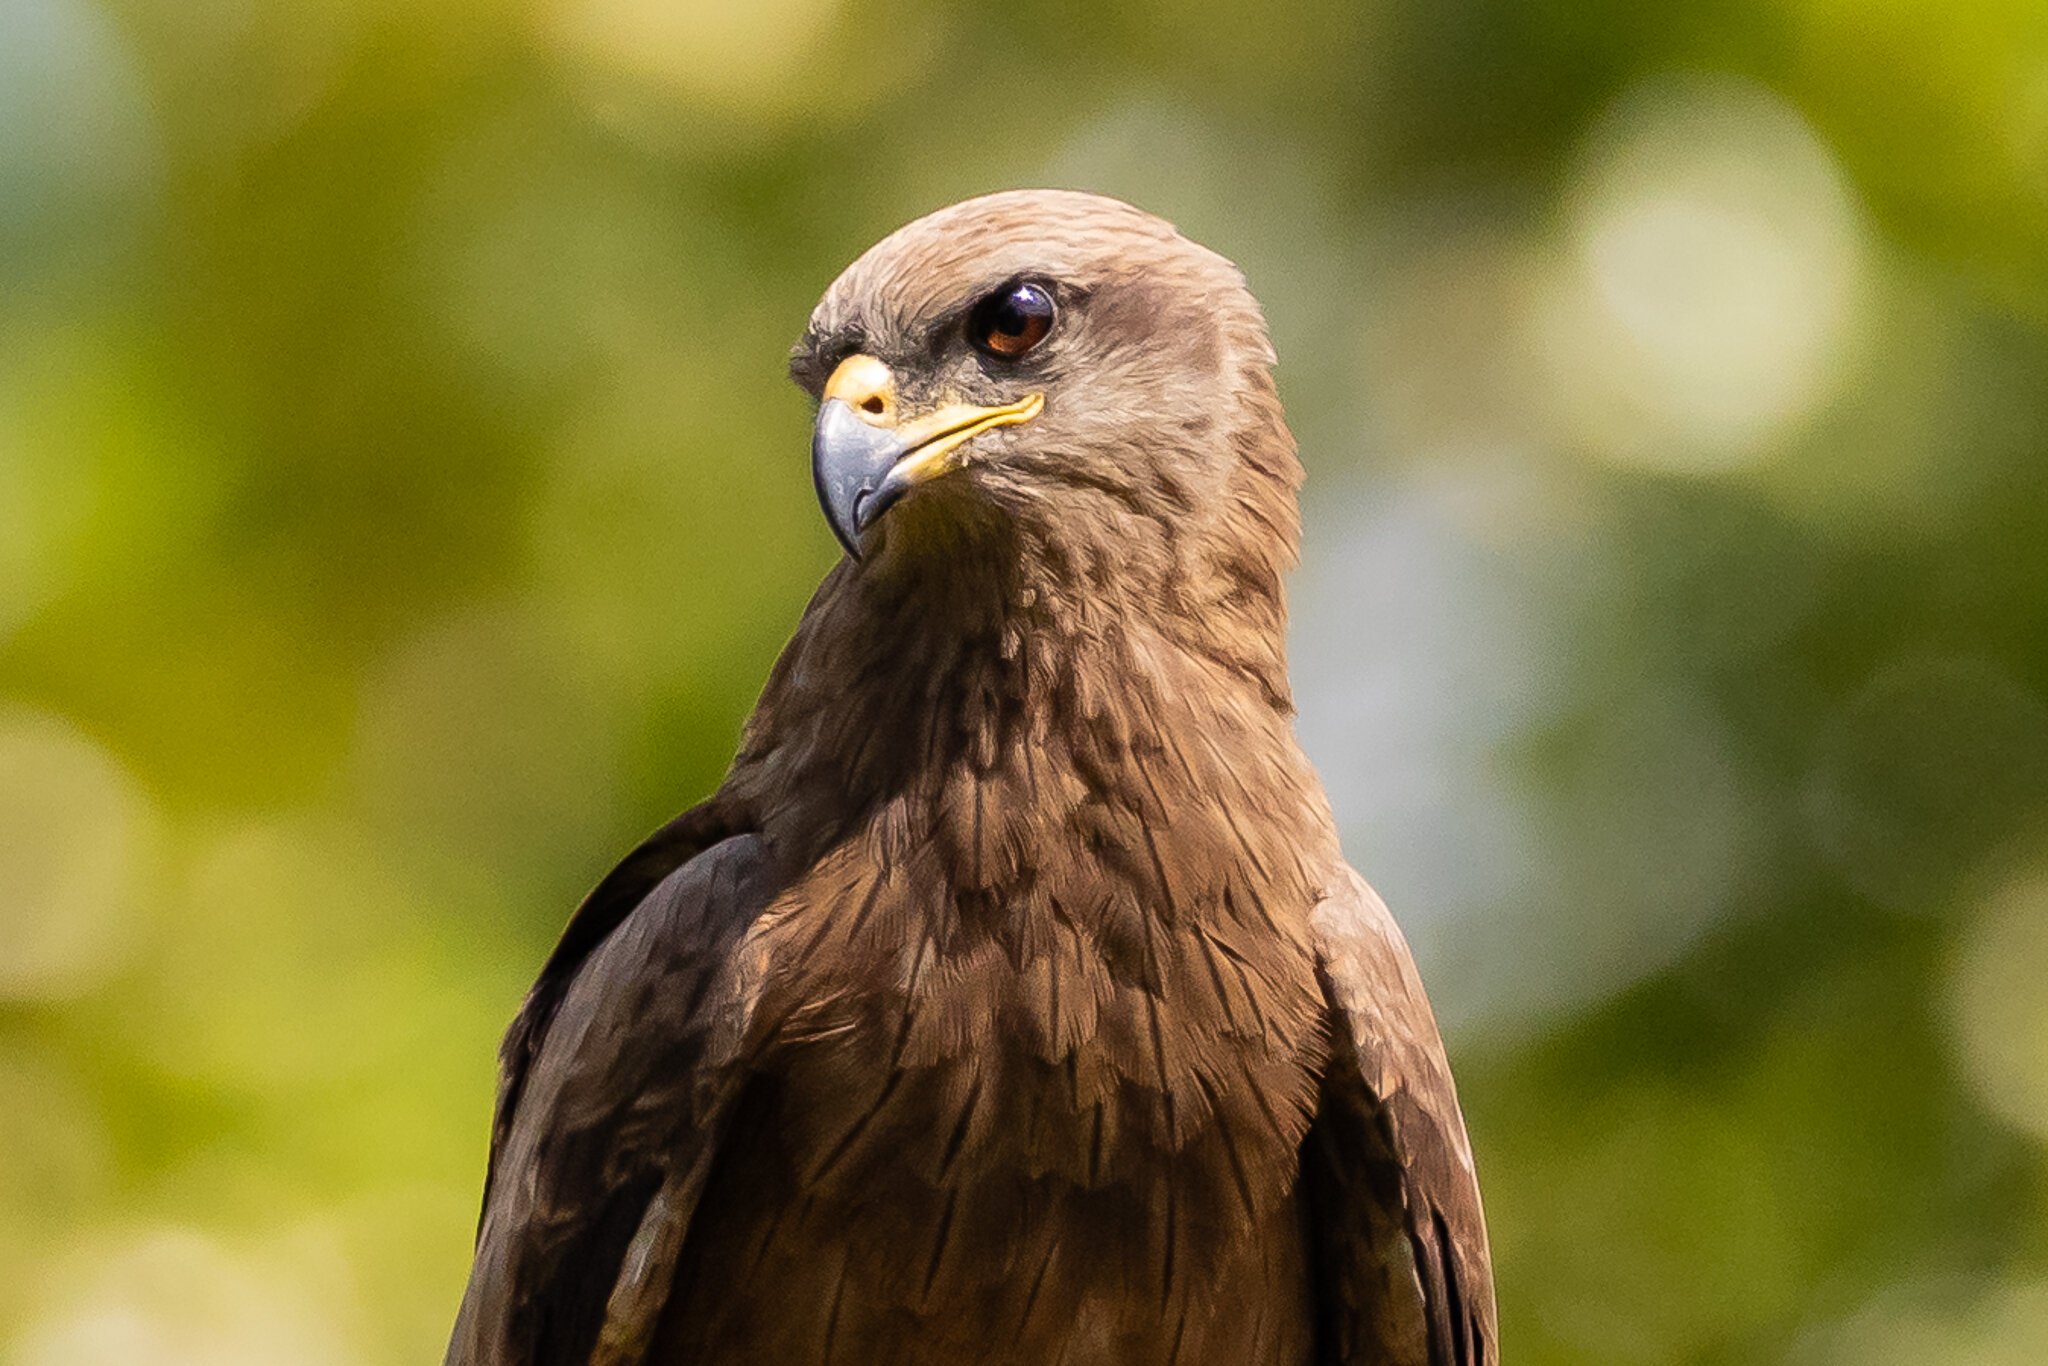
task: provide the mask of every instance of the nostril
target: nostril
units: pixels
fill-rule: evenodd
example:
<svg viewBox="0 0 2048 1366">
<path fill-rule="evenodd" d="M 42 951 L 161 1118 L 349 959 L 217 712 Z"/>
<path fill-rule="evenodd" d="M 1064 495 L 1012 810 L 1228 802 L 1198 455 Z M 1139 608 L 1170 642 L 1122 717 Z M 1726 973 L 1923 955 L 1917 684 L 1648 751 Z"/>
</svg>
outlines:
<svg viewBox="0 0 2048 1366">
<path fill-rule="evenodd" d="M 879 415 L 883 413 L 886 405 L 883 398 L 879 395 L 872 395 L 861 402 L 859 406 L 862 410 L 871 414 Z"/>
</svg>

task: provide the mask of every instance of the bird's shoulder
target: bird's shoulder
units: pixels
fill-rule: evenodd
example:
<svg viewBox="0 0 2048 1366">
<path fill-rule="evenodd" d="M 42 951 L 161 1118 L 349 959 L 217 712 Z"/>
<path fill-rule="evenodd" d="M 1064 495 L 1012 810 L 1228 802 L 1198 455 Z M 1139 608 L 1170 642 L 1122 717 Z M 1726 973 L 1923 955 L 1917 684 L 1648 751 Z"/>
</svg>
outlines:
<svg viewBox="0 0 2048 1366">
<path fill-rule="evenodd" d="M 491 1163 L 486 1176 L 486 1205 L 502 1150 L 528 1076 L 570 986 L 592 953 L 672 875 L 699 855 L 736 836 L 753 832 L 754 824 L 743 808 L 715 797 L 681 813 L 647 837 L 608 872 L 578 906 L 526 996 L 501 1045 L 498 1091 L 494 1109 Z"/>
<path fill-rule="evenodd" d="M 584 1360 L 602 1335 L 650 1331 L 675 1249 L 664 1241 L 684 1227 L 703 1174 L 698 1157 L 713 1153 L 741 1071 L 739 1061 L 759 983 L 743 947 L 746 930 L 774 895 L 761 837 L 751 832 L 731 834 L 698 848 L 672 836 L 664 848 L 644 845 L 585 902 L 507 1037 L 497 1123 L 472 1275 L 449 1360 L 501 1364 Z"/>
<path fill-rule="evenodd" d="M 1406 940 L 1385 904 L 1357 872 L 1339 860 L 1310 919 L 1331 1020 L 1331 1053 L 1309 1142 L 1304 1146 L 1304 1175 L 1314 1207 L 1322 1309 L 1334 1361 L 1400 1362 L 1403 1366 L 1493 1366 L 1499 1359 L 1489 1246 L 1471 1147 L 1440 1033 Z"/>
</svg>

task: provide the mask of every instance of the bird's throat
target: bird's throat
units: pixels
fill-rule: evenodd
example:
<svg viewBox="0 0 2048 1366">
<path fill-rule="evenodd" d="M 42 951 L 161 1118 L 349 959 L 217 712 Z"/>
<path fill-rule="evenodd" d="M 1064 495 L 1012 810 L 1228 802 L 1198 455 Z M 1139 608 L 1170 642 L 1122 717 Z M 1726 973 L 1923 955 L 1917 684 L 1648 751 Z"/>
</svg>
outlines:
<svg viewBox="0 0 2048 1366">
<path fill-rule="evenodd" d="M 937 844 L 974 901 L 1001 904 L 1044 870 L 1015 863 L 1005 851 L 1041 847 L 1049 837 L 1095 845 L 1115 860 L 1170 858 L 1201 882 L 1217 885 L 1254 867 L 1309 866 L 1336 846 L 1321 791 L 1294 738 L 1277 642 L 1254 649 L 1214 637 L 1159 595 L 1143 601 L 1093 585 L 1079 590 L 1042 565 L 967 553 L 955 559 L 950 575 L 889 573 L 889 562 L 842 562 L 822 586 L 764 692 L 729 784 L 816 855 L 863 830 L 898 848 Z M 1322 850 L 1250 849 L 1212 816 L 1194 817 L 1220 800 L 1237 811 L 1295 811 Z"/>
</svg>

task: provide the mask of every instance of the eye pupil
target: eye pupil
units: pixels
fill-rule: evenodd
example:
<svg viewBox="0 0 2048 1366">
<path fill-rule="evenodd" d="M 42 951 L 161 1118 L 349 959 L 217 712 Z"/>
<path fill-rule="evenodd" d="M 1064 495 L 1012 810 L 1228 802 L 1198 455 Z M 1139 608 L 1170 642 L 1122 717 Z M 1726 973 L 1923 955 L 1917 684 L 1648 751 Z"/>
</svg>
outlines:
<svg viewBox="0 0 2048 1366">
<path fill-rule="evenodd" d="M 1016 359 L 1042 341 L 1051 329 L 1055 310 L 1050 293 L 1038 285 L 1023 282 L 1010 285 L 993 293 L 977 305 L 970 319 L 969 338 L 982 352 L 1004 359 Z"/>
</svg>

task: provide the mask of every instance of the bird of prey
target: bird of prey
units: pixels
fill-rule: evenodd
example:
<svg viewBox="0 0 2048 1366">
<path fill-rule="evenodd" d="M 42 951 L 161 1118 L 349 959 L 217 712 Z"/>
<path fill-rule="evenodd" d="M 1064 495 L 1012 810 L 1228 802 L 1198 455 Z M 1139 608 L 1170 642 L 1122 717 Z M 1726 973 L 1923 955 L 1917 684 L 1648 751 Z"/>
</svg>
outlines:
<svg viewBox="0 0 2048 1366">
<path fill-rule="evenodd" d="M 1033 190 L 976 198 L 909 224 L 859 257 L 829 288 L 792 356 L 792 377 L 818 401 L 812 468 L 826 516 L 844 546 L 772 672 L 720 790 L 649 838 L 597 886 L 570 922 L 506 1038 L 476 1258 L 446 1360 L 461 1366 L 1111 1366 L 1492 1366 L 1499 1361 L 1489 1254 L 1471 1151 L 1436 1025 L 1405 943 L 1380 899 L 1343 860 L 1325 794 L 1293 735 L 1282 579 L 1297 557 L 1299 462 L 1277 398 L 1263 314 L 1233 265 L 1132 206 L 1088 194 Z"/>
</svg>

